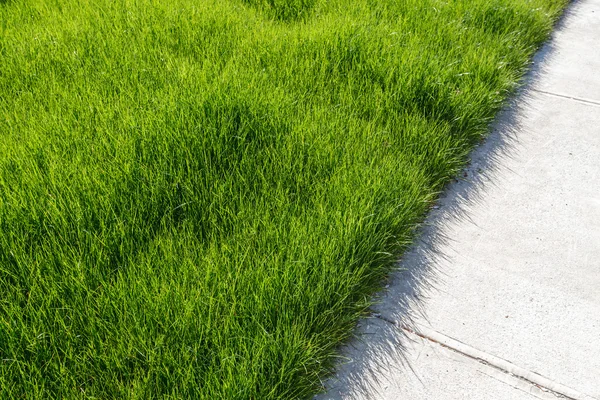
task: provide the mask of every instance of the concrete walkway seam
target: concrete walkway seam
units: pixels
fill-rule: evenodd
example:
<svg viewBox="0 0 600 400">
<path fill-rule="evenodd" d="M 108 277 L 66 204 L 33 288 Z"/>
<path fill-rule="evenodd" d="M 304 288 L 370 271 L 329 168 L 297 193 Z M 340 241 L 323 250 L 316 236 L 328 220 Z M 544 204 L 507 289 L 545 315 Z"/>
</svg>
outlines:
<svg viewBox="0 0 600 400">
<path fill-rule="evenodd" d="M 425 339 L 443 346 L 471 358 L 484 363 L 511 375 L 524 380 L 545 390 L 551 391 L 563 397 L 573 400 L 599 400 L 547 378 L 541 375 L 513 364 L 506 360 L 484 352 L 427 327 L 418 324 L 414 329 L 407 326 L 401 326 L 401 329 Z M 387 322 L 397 324 L 389 319 L 383 319 Z"/>
<path fill-rule="evenodd" d="M 555 97 L 562 98 L 579 102 L 584 104 L 596 106 L 600 107 L 600 102 L 593 100 L 579 97 L 575 97 L 563 94 L 556 93 L 542 90 L 533 88 L 529 90 L 547 95 Z"/>
</svg>

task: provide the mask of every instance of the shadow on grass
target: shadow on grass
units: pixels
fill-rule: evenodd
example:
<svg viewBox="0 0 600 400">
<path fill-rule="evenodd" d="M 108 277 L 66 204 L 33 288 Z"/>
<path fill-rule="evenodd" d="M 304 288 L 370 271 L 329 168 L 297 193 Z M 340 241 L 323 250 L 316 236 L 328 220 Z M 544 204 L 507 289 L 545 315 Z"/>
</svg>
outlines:
<svg viewBox="0 0 600 400">
<path fill-rule="evenodd" d="M 442 251 L 452 246 L 452 238 L 447 236 L 448 227 L 471 218 L 470 209 L 481 202 L 490 186 L 494 185 L 499 172 L 506 169 L 502 161 L 516 156 L 520 150 L 519 135 L 525 133 L 520 121 L 525 111 L 532 108 L 531 100 L 535 92 L 536 84 L 544 73 L 547 63 L 557 53 L 552 38 L 538 50 L 534 58 L 532 66 L 522 80 L 522 85 L 509 100 L 492 125 L 488 137 L 471 153 L 468 165 L 465 169 L 466 177 L 453 180 L 441 194 L 437 203 L 439 207 L 432 210 L 422 225 L 413 245 L 400 260 L 385 289 L 376 296 L 371 317 L 361 320 L 351 341 L 341 348 L 342 357 L 333 376 L 324 381 L 325 393 L 316 396 L 315 400 L 333 400 L 367 398 L 381 398 L 386 383 L 381 381 L 384 372 L 413 373 L 413 369 L 407 355 L 407 348 L 411 340 L 404 328 L 415 331 L 417 319 L 427 319 L 426 307 L 428 298 L 444 282 L 445 272 L 441 267 L 450 257 Z M 581 1 L 575 0 L 569 5 L 554 28 L 554 32 L 559 32 L 579 7 Z"/>
</svg>

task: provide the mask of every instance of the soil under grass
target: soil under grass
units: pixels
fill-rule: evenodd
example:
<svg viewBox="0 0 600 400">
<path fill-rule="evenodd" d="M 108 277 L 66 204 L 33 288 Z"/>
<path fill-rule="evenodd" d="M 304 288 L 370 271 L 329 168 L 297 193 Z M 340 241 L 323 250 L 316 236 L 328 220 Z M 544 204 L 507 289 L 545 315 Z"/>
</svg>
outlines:
<svg viewBox="0 0 600 400">
<path fill-rule="evenodd" d="M 303 398 L 318 390 L 337 347 L 366 307 L 445 182 L 459 169 L 471 147 L 483 137 L 492 118 L 519 79 L 536 47 L 545 39 L 566 0 L 94 0 L 2 0 L 0 10 L 0 398 L 102 398 L 265 399 Z"/>
</svg>

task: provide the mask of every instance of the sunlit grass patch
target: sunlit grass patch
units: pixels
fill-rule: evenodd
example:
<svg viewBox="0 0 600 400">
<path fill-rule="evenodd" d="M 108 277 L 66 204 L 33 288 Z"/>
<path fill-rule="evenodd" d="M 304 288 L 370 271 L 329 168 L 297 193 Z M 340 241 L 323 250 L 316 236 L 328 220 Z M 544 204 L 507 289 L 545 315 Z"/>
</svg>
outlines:
<svg viewBox="0 0 600 400">
<path fill-rule="evenodd" d="M 470 149 L 485 135 L 488 125 L 524 71 L 534 50 L 544 39 L 563 6 L 564 0 L 405 0 L 221 0 L 98 0 L 94 2 L 13 0 L 0 3 L 0 398 L 155 398 L 246 399 L 302 398 L 316 392 L 334 354 L 407 244 L 440 189 L 461 168 Z"/>
</svg>

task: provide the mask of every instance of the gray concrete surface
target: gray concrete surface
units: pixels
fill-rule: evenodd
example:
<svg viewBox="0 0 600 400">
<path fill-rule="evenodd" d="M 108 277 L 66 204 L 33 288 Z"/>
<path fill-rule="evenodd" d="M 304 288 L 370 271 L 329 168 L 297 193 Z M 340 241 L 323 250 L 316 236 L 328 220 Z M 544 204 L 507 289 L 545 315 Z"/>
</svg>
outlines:
<svg viewBox="0 0 600 400">
<path fill-rule="evenodd" d="M 489 139 L 473 155 L 465 177 L 447 189 L 427 220 L 420 240 L 399 264 L 403 270 L 392 277 L 371 318 L 360 323 L 355 339 L 343 349 L 347 360 L 339 366 L 337 374 L 324 383 L 327 391 L 317 399 L 510 399 L 551 398 L 600 399 L 600 0 L 582 0 L 572 3 L 549 42 L 537 55 L 526 86 L 499 118 Z M 439 339 L 447 337 L 453 345 L 442 345 Z M 460 350 L 463 343 L 469 351 Z"/>
</svg>

